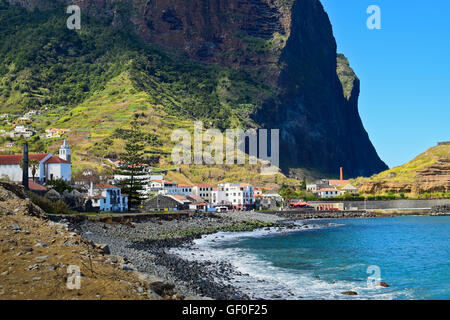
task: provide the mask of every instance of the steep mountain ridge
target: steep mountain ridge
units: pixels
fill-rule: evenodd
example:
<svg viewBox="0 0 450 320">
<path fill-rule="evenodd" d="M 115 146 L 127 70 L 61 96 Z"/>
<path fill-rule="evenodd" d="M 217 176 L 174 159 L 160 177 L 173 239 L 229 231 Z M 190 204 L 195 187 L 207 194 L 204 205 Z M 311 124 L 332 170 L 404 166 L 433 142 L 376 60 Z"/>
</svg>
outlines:
<svg viewBox="0 0 450 320">
<path fill-rule="evenodd" d="M 184 59 L 190 59 L 217 69 L 211 73 L 219 75 L 210 86 L 195 86 L 210 98 L 196 101 L 196 93 L 189 103 L 174 99 L 174 89 L 170 79 L 163 79 L 167 85 L 162 87 L 154 85 L 154 77 L 160 74 L 157 70 L 152 70 L 154 60 L 138 59 L 139 71 L 134 78 L 136 83 L 152 96 L 160 96 L 163 87 L 164 95 L 156 102 L 163 105 L 174 104 L 176 112 L 187 116 L 198 117 L 197 108 L 205 108 L 201 115 L 224 118 L 233 113 L 242 120 L 237 122 L 232 119 L 223 123 L 223 127 L 239 125 L 281 129 L 281 163 L 284 171 L 297 176 L 300 168 L 331 175 L 335 173 L 340 166 L 344 166 L 349 176 L 368 175 L 387 169 L 386 165 L 380 160 L 361 122 L 358 111 L 359 81 L 343 55 L 336 58 L 336 44 L 329 19 L 319 0 L 194 0 L 190 1 L 170 0 L 120 0 L 57 1 L 39 0 L 8 0 L 12 4 L 19 4 L 27 8 L 43 10 L 55 8 L 62 4 L 79 4 L 83 14 L 101 20 L 116 30 L 135 32 L 139 38 L 152 45 L 156 45 Z M 177 66 L 170 72 L 178 78 L 183 78 L 183 69 Z M 188 81 L 179 94 L 184 97 L 183 90 L 191 92 L 193 86 Z M 190 73 L 192 80 L 203 76 Z M 238 91 L 239 84 L 246 89 Z M 217 110 L 222 110 L 222 115 L 218 115 Z M 222 74 L 220 70 L 229 70 Z"/>
</svg>

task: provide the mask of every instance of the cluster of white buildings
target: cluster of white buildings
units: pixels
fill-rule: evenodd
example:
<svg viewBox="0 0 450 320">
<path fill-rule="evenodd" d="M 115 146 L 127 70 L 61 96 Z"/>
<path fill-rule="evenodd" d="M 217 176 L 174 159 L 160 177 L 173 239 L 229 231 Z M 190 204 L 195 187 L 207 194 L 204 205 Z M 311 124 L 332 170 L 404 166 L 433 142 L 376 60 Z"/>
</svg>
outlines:
<svg viewBox="0 0 450 320">
<path fill-rule="evenodd" d="M 9 136 L 12 137 L 23 137 L 28 138 L 33 136 L 36 132 L 32 129 L 27 126 L 23 125 L 17 125 L 12 132 L 9 132 Z"/>
<path fill-rule="evenodd" d="M 32 117 L 41 114 L 41 111 L 37 110 L 30 110 L 22 116 L 18 118 L 13 122 L 14 128 L 12 131 L 8 132 L 4 131 L 0 133 L 4 136 L 8 136 L 12 138 L 16 137 L 21 138 L 19 137 L 29 138 L 36 134 L 36 131 L 27 126 L 32 123 Z M 9 119 L 10 115 L 8 113 L 0 115 L 0 119 Z"/>
<path fill-rule="evenodd" d="M 45 134 L 44 134 L 40 136 L 43 140 L 44 139 L 61 138 L 65 133 L 69 131 L 68 129 L 52 128 L 45 130 Z"/>
<path fill-rule="evenodd" d="M 311 192 L 315 194 L 320 198 L 331 198 L 340 196 L 348 194 L 357 195 L 359 189 L 351 185 L 349 180 L 343 180 L 343 170 L 341 167 L 340 172 L 340 180 L 328 180 L 324 179 L 316 181 L 316 182 L 311 184 L 307 184 L 306 189 Z"/>
<path fill-rule="evenodd" d="M 252 207 L 255 203 L 255 191 L 253 186 L 249 184 L 237 183 L 230 183 L 218 184 L 217 187 L 207 184 L 197 184 L 193 185 L 185 184 L 180 184 L 162 179 L 162 177 L 158 177 L 158 179 L 152 179 L 149 181 L 147 190 L 152 194 L 187 197 L 197 197 L 212 206 L 226 206 L 244 210 Z"/>
<path fill-rule="evenodd" d="M 8 132 L 4 130 L 0 130 L 0 134 L 3 136 L 7 136 L 13 138 L 18 138 L 23 137 L 28 138 L 34 136 L 37 132 L 26 125 L 20 124 L 15 126 L 13 130 Z"/>
</svg>

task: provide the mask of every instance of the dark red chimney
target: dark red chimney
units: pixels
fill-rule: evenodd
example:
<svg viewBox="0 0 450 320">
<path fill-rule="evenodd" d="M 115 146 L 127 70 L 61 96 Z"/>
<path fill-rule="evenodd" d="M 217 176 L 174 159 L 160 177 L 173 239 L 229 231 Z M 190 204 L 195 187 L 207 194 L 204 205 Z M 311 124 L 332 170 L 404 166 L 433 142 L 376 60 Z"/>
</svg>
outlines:
<svg viewBox="0 0 450 320">
<path fill-rule="evenodd" d="M 340 180 L 343 181 L 344 180 L 343 177 L 343 167 L 340 167 Z"/>
</svg>

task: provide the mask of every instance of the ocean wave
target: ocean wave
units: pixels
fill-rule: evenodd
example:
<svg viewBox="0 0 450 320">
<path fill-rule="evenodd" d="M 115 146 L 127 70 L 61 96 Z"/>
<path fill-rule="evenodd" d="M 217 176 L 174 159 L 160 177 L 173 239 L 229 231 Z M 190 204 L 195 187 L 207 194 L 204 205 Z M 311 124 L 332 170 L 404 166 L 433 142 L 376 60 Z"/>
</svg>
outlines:
<svg viewBox="0 0 450 320">
<path fill-rule="evenodd" d="M 253 299 L 358 299 L 394 299 L 399 298 L 410 299 L 408 292 L 397 292 L 392 289 L 377 287 L 372 289 L 368 287 L 366 281 L 353 281 L 343 280 L 327 281 L 319 278 L 311 272 L 295 270 L 274 266 L 272 262 L 263 260 L 248 249 L 235 247 L 231 248 L 227 247 L 231 243 L 236 243 L 246 238 L 255 238 L 273 235 L 281 235 L 294 232 L 306 232 L 319 229 L 342 226 L 334 223 L 318 224 L 314 223 L 306 225 L 300 222 L 296 229 L 283 229 L 277 228 L 263 229 L 250 232 L 229 233 L 223 232 L 205 236 L 194 241 L 193 245 L 188 248 L 172 248 L 171 252 L 189 261 L 228 263 L 234 271 L 232 275 L 216 280 L 227 285 L 232 285 Z M 346 296 L 341 293 L 345 291 L 356 291 L 358 296 Z"/>
</svg>

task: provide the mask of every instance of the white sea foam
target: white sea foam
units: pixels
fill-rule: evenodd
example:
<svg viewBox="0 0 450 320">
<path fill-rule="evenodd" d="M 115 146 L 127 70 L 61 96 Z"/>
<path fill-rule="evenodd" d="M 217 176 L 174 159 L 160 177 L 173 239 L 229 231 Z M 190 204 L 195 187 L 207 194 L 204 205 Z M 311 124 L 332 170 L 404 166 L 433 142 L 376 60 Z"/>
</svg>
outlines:
<svg viewBox="0 0 450 320">
<path fill-rule="evenodd" d="M 300 221 L 298 229 L 283 229 L 277 228 L 263 229 L 250 232 L 228 233 L 219 233 L 205 236 L 200 239 L 195 240 L 193 245 L 189 248 L 175 248 L 170 251 L 187 260 L 194 261 L 228 262 L 236 272 L 230 279 L 217 279 L 217 281 L 234 286 L 252 298 L 257 299 L 365 299 L 393 299 L 397 297 L 407 298 L 407 293 L 403 292 L 400 293 L 388 288 L 379 288 L 371 289 L 367 287 L 366 281 L 349 281 L 339 280 L 332 282 L 316 278 L 312 272 L 291 270 L 275 266 L 270 262 L 261 259 L 247 249 L 241 248 L 226 248 L 227 242 L 236 242 L 243 238 L 256 237 L 294 232 L 306 232 L 329 227 L 339 227 L 339 224 L 312 224 L 306 225 Z M 356 291 L 358 296 L 346 296 L 341 293 L 345 291 Z"/>
</svg>

